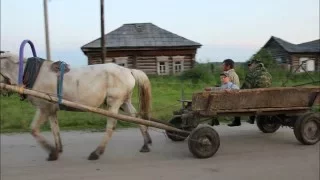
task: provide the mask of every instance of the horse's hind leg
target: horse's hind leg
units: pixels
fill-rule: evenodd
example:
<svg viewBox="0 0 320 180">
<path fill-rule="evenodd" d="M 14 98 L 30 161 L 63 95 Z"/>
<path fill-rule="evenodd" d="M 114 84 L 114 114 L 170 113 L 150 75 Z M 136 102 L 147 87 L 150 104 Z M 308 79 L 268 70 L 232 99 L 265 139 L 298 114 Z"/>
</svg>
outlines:
<svg viewBox="0 0 320 180">
<path fill-rule="evenodd" d="M 141 132 L 144 139 L 144 143 L 141 149 L 140 148 L 140 152 L 149 152 L 150 150 L 148 146 L 148 144 L 152 144 L 152 141 L 150 136 L 147 130 L 147 127 L 144 125 L 139 125 L 140 129 Z M 136 114 L 136 110 L 133 105 L 129 102 L 125 102 L 121 107 L 122 110 L 123 108 L 123 111 L 127 113 L 131 116 L 135 116 Z"/>
<path fill-rule="evenodd" d="M 48 120 L 48 113 L 47 113 L 40 109 L 38 109 L 34 118 L 32 122 L 31 127 L 32 132 L 31 133 L 32 135 L 43 148 L 50 153 L 48 159 L 46 159 L 50 161 L 59 159 L 58 158 L 58 153 L 55 147 L 48 143 L 48 142 L 40 133 L 40 126 L 45 122 Z"/>
<path fill-rule="evenodd" d="M 150 135 L 149 135 L 147 126 L 143 125 L 139 125 L 140 129 L 141 132 L 144 138 L 144 144 L 140 150 L 140 152 L 150 152 L 150 150 L 148 144 L 152 144 L 152 141 Z"/>
<path fill-rule="evenodd" d="M 63 150 L 62 149 L 62 145 L 61 141 L 59 125 L 56 112 L 52 114 L 49 117 L 51 128 L 53 134 L 56 147 L 56 148 L 60 154 Z"/>
<path fill-rule="evenodd" d="M 108 118 L 106 129 L 106 131 L 101 142 L 97 148 L 92 152 L 88 158 L 88 160 L 95 160 L 99 159 L 99 156 L 103 154 L 105 150 L 105 148 L 109 140 L 111 139 L 112 135 L 117 123 L 117 120 L 113 118 L 109 117 Z M 111 101 L 110 103 L 108 99 L 108 105 L 110 105 L 111 106 L 107 109 L 111 112 L 114 113 L 118 113 L 118 111 L 122 102 L 116 101 Z"/>
</svg>

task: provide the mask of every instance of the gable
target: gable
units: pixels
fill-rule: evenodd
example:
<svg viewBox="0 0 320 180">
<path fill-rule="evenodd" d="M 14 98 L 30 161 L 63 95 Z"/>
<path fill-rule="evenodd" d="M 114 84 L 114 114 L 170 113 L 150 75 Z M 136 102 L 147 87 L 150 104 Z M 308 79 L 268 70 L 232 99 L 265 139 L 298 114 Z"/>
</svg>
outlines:
<svg viewBox="0 0 320 180">
<path fill-rule="evenodd" d="M 282 44 L 281 44 L 276 40 L 274 38 L 270 38 L 270 40 L 264 45 L 262 49 L 264 49 L 268 51 L 272 57 L 274 59 L 278 62 L 283 63 L 288 63 L 290 60 L 288 50 L 284 48 Z"/>
</svg>

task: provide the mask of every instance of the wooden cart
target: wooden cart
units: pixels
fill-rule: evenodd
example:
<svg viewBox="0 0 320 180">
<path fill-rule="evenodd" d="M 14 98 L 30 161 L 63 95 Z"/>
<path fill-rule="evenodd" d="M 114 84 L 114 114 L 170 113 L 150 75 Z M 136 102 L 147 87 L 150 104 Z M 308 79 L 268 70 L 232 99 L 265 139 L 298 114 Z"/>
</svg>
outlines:
<svg viewBox="0 0 320 180">
<path fill-rule="evenodd" d="M 318 95 L 320 97 L 320 86 L 315 87 L 290 87 L 268 88 L 241 90 L 237 90 L 229 92 L 221 91 L 202 92 L 194 93 L 191 100 L 183 100 L 184 107 L 178 111 L 174 111 L 174 115 L 169 122 L 175 127 L 182 130 L 193 131 L 201 122 L 205 122 L 219 116 L 256 116 L 256 123 L 259 129 L 265 133 L 272 133 L 277 131 L 281 125 L 293 128 L 295 137 L 303 144 L 307 145 L 316 144 L 320 139 L 320 112 L 312 112 L 312 107 Z M 189 136 L 168 130 L 167 133 L 168 137 L 174 141 L 182 141 Z M 202 149 L 200 148 L 195 148 L 196 150 L 192 153 L 198 157 L 202 157 L 207 155 L 209 151 L 197 151 Z"/>
<path fill-rule="evenodd" d="M 182 109 L 174 114 L 176 115 L 171 119 L 170 124 L 152 121 L 113 113 L 99 108 L 95 108 L 65 100 L 62 100 L 62 104 L 84 111 L 88 111 L 115 118 L 120 120 L 153 127 L 166 130 L 168 137 L 175 141 L 180 141 L 185 140 L 188 136 L 188 146 L 191 153 L 198 158 L 207 158 L 211 157 L 216 153 L 220 146 L 220 139 L 218 133 L 214 130 L 212 126 L 200 124 L 203 118 L 210 118 L 220 116 L 233 116 L 256 115 L 258 128 L 266 133 L 271 133 L 276 131 L 281 125 L 292 127 L 296 138 L 302 143 L 308 145 L 317 143 L 320 139 L 320 114 L 311 111 L 311 108 L 320 91 L 319 87 L 312 87 L 308 88 L 304 87 L 302 88 L 271 88 L 265 89 L 243 90 L 228 93 L 224 92 L 204 92 L 194 93 L 191 101 L 183 101 L 187 105 Z M 7 90 L 30 95 L 47 100 L 51 102 L 58 102 L 58 98 L 47 94 L 11 85 L 0 83 L 0 88 Z"/>
</svg>

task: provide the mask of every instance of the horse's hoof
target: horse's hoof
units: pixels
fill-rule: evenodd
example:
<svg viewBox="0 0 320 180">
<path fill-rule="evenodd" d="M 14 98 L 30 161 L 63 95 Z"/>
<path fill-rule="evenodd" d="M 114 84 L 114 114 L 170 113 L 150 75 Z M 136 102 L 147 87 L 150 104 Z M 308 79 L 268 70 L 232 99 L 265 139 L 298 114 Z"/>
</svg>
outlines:
<svg viewBox="0 0 320 180">
<path fill-rule="evenodd" d="M 54 161 L 58 159 L 58 155 L 57 151 L 51 151 L 51 154 L 50 152 L 48 159 L 47 157 L 47 161 Z"/>
<path fill-rule="evenodd" d="M 147 136 L 148 140 L 147 143 L 151 145 L 152 145 L 152 140 L 150 134 L 148 132 Z"/>
<path fill-rule="evenodd" d="M 62 147 L 60 150 L 59 148 L 59 153 L 62 153 L 63 151 Z"/>
<path fill-rule="evenodd" d="M 95 160 L 99 159 L 99 155 L 94 151 L 95 152 L 92 152 L 88 158 L 88 160 Z"/>
<path fill-rule="evenodd" d="M 143 153 L 150 152 L 150 150 L 148 146 L 147 145 L 143 145 L 140 151 L 141 152 Z"/>
</svg>

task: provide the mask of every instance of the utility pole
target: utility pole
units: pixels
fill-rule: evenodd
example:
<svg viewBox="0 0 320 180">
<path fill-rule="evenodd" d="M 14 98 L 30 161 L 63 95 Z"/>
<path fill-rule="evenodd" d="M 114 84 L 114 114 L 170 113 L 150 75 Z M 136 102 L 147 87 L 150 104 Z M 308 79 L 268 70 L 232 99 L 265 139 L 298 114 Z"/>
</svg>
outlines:
<svg viewBox="0 0 320 180">
<path fill-rule="evenodd" d="M 100 11 L 101 15 L 100 13 L 101 18 L 100 16 L 101 24 L 101 49 L 102 47 L 101 56 L 102 64 L 106 63 L 105 62 L 106 52 L 105 42 L 104 33 L 105 35 L 104 30 L 104 0 L 100 0 Z"/>
<path fill-rule="evenodd" d="M 47 60 L 51 60 L 50 46 L 49 35 L 49 30 L 48 15 L 48 11 L 47 0 L 43 0 L 44 12 L 45 29 L 45 33 L 46 45 L 46 54 Z"/>
</svg>

